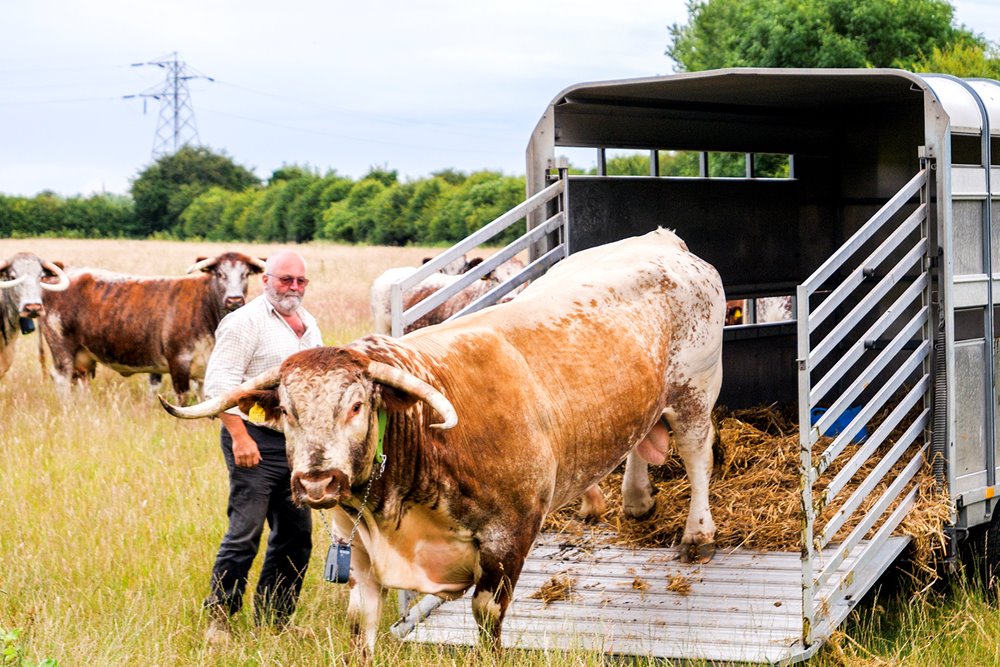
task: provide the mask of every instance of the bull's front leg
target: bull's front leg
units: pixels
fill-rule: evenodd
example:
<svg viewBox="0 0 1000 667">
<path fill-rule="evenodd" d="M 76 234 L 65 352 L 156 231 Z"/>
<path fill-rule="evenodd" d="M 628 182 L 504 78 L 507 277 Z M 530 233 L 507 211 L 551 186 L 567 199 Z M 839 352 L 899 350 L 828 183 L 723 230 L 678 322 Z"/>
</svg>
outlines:
<svg viewBox="0 0 1000 667">
<path fill-rule="evenodd" d="M 502 648 L 501 635 L 502 622 L 513 597 L 513 593 L 525 560 L 541 524 L 541 515 L 534 518 L 527 517 L 522 521 L 509 520 L 503 528 L 497 527 L 492 532 L 493 536 L 488 539 L 480 538 L 480 560 L 481 576 L 477 582 L 472 601 L 473 615 L 478 627 L 480 646 L 497 652 Z"/>
<path fill-rule="evenodd" d="M 351 650 L 362 663 L 368 663 L 373 659 L 384 589 L 381 584 L 375 577 L 367 551 L 356 542 L 352 550 L 349 584 L 350 590 L 347 617 L 351 635 Z"/>
</svg>

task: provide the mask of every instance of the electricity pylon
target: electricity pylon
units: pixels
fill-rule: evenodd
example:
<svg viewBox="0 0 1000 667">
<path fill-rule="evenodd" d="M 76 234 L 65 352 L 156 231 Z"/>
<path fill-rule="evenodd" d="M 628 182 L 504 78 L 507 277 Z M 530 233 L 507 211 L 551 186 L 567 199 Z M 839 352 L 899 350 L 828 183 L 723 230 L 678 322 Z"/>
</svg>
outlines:
<svg viewBox="0 0 1000 667">
<path fill-rule="evenodd" d="M 164 69 L 166 73 L 165 82 L 160 86 L 151 88 L 139 94 L 123 96 L 127 99 L 139 97 L 144 98 L 144 113 L 147 98 L 161 101 L 160 112 L 152 152 L 153 159 L 174 153 L 183 146 L 200 144 L 193 108 L 187 83 L 191 79 L 203 78 L 209 81 L 215 81 L 211 77 L 195 72 L 187 67 L 185 62 L 179 61 L 177 52 L 173 52 L 167 59 L 132 64 L 133 67 L 152 65 Z"/>
</svg>

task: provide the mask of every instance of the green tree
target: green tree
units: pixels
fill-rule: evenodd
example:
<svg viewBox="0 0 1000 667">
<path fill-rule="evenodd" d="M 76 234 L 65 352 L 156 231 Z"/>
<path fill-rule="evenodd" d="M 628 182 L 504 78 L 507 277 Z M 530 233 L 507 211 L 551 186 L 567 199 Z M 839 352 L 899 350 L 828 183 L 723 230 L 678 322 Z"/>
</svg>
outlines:
<svg viewBox="0 0 1000 667">
<path fill-rule="evenodd" d="M 387 188 L 371 201 L 373 227 L 366 241 L 379 245 L 403 246 L 414 241 L 416 237 L 413 221 L 408 217 L 406 213 L 416 188 L 415 184 L 408 184 L 402 185 L 397 183 Z"/>
<path fill-rule="evenodd" d="M 458 171 L 452 168 L 448 168 L 432 172 L 431 177 L 440 179 L 450 185 L 460 185 L 469 177 L 464 172 Z"/>
<path fill-rule="evenodd" d="M 304 174 L 297 177 L 288 179 L 270 187 L 281 186 L 274 197 L 266 214 L 263 229 L 263 240 L 288 242 L 293 236 L 288 228 L 288 212 L 293 203 L 305 192 L 312 182 L 318 178 L 311 174 Z"/>
<path fill-rule="evenodd" d="M 507 177 L 495 172 L 484 171 L 471 174 L 460 186 L 452 188 L 444 198 L 438 213 L 428 224 L 429 241 L 454 243 L 487 224 L 524 200 L 525 186 L 523 177 Z M 492 244 L 502 244 L 524 233 L 524 226 L 515 224 L 494 240 Z"/>
<path fill-rule="evenodd" d="M 377 181 L 383 185 L 389 187 L 398 182 L 398 172 L 395 170 L 389 170 L 387 166 L 382 167 L 372 166 L 369 171 L 361 180 L 373 180 Z"/>
<path fill-rule="evenodd" d="M 964 28 L 953 25 L 953 7 L 945 0 L 706 0 L 691 2 L 688 7 L 689 21 L 684 25 L 675 24 L 669 28 L 670 39 L 666 51 L 681 72 L 731 67 L 898 67 L 911 69 L 931 56 L 935 48 L 946 50 L 953 44 L 966 44 L 984 50 L 988 46 L 985 40 Z"/>
<path fill-rule="evenodd" d="M 130 199 L 124 196 L 111 194 L 98 194 L 87 197 L 77 196 L 61 200 L 61 224 L 57 231 L 59 235 L 80 238 L 111 238 L 135 236 L 137 232 L 137 222 L 134 215 L 134 208 Z"/>
<path fill-rule="evenodd" d="M 981 77 L 1000 79 L 1000 54 L 997 47 L 991 44 L 985 50 L 973 42 L 964 41 L 950 45 L 943 49 L 935 47 L 925 59 L 914 64 L 913 69 L 918 72 L 933 72 L 948 73 L 962 78 Z"/>
<path fill-rule="evenodd" d="M 62 201 L 59 196 L 50 191 L 44 191 L 32 198 L 21 198 L 15 205 L 15 211 L 23 227 L 19 231 L 21 236 L 58 236 L 63 227 L 63 218 Z"/>
<path fill-rule="evenodd" d="M 221 214 L 218 225 L 208 233 L 209 240 L 235 240 L 245 238 L 242 233 L 241 223 L 245 213 L 253 204 L 262 191 L 260 188 L 252 187 L 238 193 L 232 193 Z"/>
<path fill-rule="evenodd" d="M 286 225 L 289 238 L 296 242 L 306 242 L 313 239 L 316 235 L 318 223 L 321 219 L 322 212 L 332 201 L 341 199 L 347 195 L 353 183 L 348 179 L 338 176 L 332 172 L 323 177 L 318 177 L 311 181 L 308 185 L 295 199 L 288 207 L 286 214 Z M 340 186 L 339 192 L 334 192 L 336 185 Z M 340 196 L 335 196 L 340 192 Z"/>
<path fill-rule="evenodd" d="M 214 185 L 238 192 L 254 185 L 259 185 L 259 179 L 249 170 L 236 164 L 226 154 L 214 153 L 209 148 L 185 146 L 175 153 L 160 158 L 141 172 L 132 182 L 131 191 L 140 234 L 144 236 L 156 233 L 180 233 L 180 214 L 194 199 Z"/>
<path fill-rule="evenodd" d="M 193 200 L 184 210 L 181 214 L 181 236 L 188 238 L 209 238 L 212 233 L 220 224 L 224 211 L 235 193 L 218 186 L 213 186 Z"/>
<path fill-rule="evenodd" d="M 372 203 L 387 187 L 384 183 L 376 179 L 366 178 L 354 184 L 347 197 L 330 205 L 323 213 L 323 238 L 351 243 L 363 242 L 368 238 L 374 226 L 375 218 Z"/>
<path fill-rule="evenodd" d="M 447 192 L 454 187 L 447 176 L 435 175 L 434 177 L 420 180 L 414 184 L 413 195 L 409 200 L 403 214 L 406 223 L 413 231 L 413 242 L 423 244 L 430 243 L 429 222 L 438 216 Z M 464 177 L 459 182 L 464 181 Z"/>
</svg>

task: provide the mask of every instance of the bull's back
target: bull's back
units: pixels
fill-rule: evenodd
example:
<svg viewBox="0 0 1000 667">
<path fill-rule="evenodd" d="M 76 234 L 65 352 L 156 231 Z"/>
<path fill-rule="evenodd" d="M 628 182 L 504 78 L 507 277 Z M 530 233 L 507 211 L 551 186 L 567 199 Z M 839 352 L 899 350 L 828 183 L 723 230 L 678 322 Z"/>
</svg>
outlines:
<svg viewBox="0 0 1000 667">
<path fill-rule="evenodd" d="M 464 414 L 475 439 L 522 443 L 526 456 L 540 456 L 538 475 L 548 466 L 557 466 L 554 504 L 563 503 L 608 472 L 650 428 L 665 406 L 670 382 L 684 382 L 687 376 L 710 372 L 718 362 L 724 309 L 721 281 L 715 269 L 695 256 L 671 232 L 660 231 L 579 253 L 561 262 L 512 301 L 411 335 L 405 339 L 443 361 L 442 368 L 467 368 L 458 374 L 458 393 L 460 425 Z"/>
<path fill-rule="evenodd" d="M 80 273 L 73 276 L 70 288 L 64 292 L 53 294 L 51 308 L 47 305 L 54 326 L 58 326 L 68 343 L 84 347 L 104 363 L 141 370 L 166 368 L 164 353 L 171 330 L 185 326 L 194 327 L 196 318 L 196 303 L 202 290 L 198 278 L 137 278 L 100 273 Z"/>
</svg>

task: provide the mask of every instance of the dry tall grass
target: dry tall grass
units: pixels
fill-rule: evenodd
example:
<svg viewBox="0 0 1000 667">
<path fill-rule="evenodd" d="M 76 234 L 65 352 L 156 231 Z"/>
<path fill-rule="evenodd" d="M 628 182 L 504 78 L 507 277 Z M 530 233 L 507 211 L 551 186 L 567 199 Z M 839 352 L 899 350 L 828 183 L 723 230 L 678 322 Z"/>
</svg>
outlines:
<svg viewBox="0 0 1000 667">
<path fill-rule="evenodd" d="M 235 641 L 225 649 L 209 649 L 202 639 L 205 623 L 200 607 L 214 554 L 225 527 L 226 478 L 217 440 L 218 422 L 176 420 L 165 414 L 149 392 L 144 376 L 124 378 L 102 367 L 89 390 L 74 392 L 69 402 L 59 402 L 51 383 L 40 377 L 34 333 L 21 340 L 14 368 L 0 383 L 0 629 L 21 628 L 25 652 L 33 661 L 53 657 L 62 666 L 326 665 L 345 662 L 347 589 L 320 581 L 326 539 L 316 521 L 314 560 L 308 573 L 295 622 L 316 631 L 316 639 L 304 640 L 256 627 L 240 614 Z M 976 587 L 962 587 L 919 604 L 896 603 L 893 595 L 865 604 L 837 639 L 817 656 L 817 664 L 1000 664 L 1000 622 Z M 300 248 L 307 260 L 312 281 L 305 302 L 318 319 L 328 344 L 344 343 L 371 330 L 366 291 L 372 279 L 388 266 L 418 263 L 429 251 L 419 248 L 374 248 L 311 244 Z M 199 256 L 235 249 L 263 256 L 277 248 L 268 245 L 74 240 L 0 240 L 0 258 L 24 249 L 51 259 L 139 274 L 179 274 Z M 506 653 L 501 661 L 469 649 L 400 644 L 385 633 L 378 642 L 377 665 L 600 665 L 613 659 L 589 653 Z M 390 599 L 382 627 L 387 628 L 395 608 Z M 259 292 L 259 280 L 252 279 L 251 294 Z"/>
</svg>

